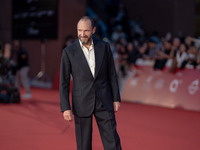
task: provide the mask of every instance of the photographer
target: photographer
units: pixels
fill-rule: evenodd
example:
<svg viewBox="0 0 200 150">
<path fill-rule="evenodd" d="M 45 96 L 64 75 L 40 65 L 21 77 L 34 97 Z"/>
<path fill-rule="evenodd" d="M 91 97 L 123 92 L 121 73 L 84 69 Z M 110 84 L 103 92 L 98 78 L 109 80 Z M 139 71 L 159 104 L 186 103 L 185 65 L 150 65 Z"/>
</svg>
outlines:
<svg viewBox="0 0 200 150">
<path fill-rule="evenodd" d="M 31 95 L 29 82 L 28 77 L 29 67 L 28 58 L 28 54 L 24 48 L 22 46 L 20 41 L 18 40 L 14 40 L 13 43 L 12 57 L 11 57 L 13 62 L 15 63 L 17 71 L 16 69 L 15 84 L 15 86 L 19 89 L 20 89 L 20 85 L 22 84 L 24 88 L 26 93 L 21 97 L 24 99 L 30 99 L 32 97 Z"/>
</svg>

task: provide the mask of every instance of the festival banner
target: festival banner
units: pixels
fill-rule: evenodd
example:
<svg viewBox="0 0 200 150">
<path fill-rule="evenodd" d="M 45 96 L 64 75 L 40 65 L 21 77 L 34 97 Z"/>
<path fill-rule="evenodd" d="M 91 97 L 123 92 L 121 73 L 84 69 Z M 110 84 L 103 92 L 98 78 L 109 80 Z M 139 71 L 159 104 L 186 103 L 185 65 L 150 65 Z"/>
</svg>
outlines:
<svg viewBox="0 0 200 150">
<path fill-rule="evenodd" d="M 124 88 L 122 92 L 122 97 L 123 101 L 128 101 L 141 103 L 151 105 L 162 106 L 170 108 L 181 108 L 189 110 L 200 111 L 200 71 L 196 69 L 190 69 L 180 70 L 175 73 L 170 73 L 168 67 L 162 71 L 155 71 L 149 66 L 140 66 L 136 72 L 132 77 L 128 77 L 125 84 Z"/>
</svg>

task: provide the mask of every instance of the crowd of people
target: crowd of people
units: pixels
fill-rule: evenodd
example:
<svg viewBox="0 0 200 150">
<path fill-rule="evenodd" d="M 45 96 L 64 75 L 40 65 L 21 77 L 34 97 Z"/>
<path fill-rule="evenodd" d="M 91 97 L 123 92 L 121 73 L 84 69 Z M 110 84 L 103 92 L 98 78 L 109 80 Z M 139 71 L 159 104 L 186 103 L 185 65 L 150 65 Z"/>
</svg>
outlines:
<svg viewBox="0 0 200 150">
<path fill-rule="evenodd" d="M 28 76 L 29 68 L 29 59 L 27 51 L 22 47 L 22 44 L 20 40 L 13 40 L 13 43 L 11 44 L 4 44 L 6 45 L 1 44 L 0 49 L 0 61 L 1 59 L 0 68 L 0 86 L 7 86 L 8 88 L 12 86 L 19 90 L 20 92 L 21 84 L 24 88 L 25 92 L 22 96 L 21 98 L 24 99 L 29 99 L 32 97 L 30 89 L 30 85 Z"/>
<path fill-rule="evenodd" d="M 154 70 L 161 70 L 165 68 L 166 66 L 170 68 L 170 72 L 173 73 L 177 71 L 179 69 L 183 69 L 186 67 L 194 68 L 195 70 L 200 63 L 200 40 L 192 37 L 188 36 L 182 39 L 177 37 L 171 39 L 154 37 L 153 36 L 148 38 L 142 42 L 137 39 L 136 38 L 131 41 L 127 41 L 125 37 L 120 37 L 118 41 L 111 41 L 112 48 L 115 58 L 117 64 L 118 64 L 120 72 L 121 72 L 122 76 L 126 76 L 128 70 L 129 71 L 133 71 L 137 65 L 150 65 L 152 66 Z M 160 41 L 156 41 L 157 38 Z"/>
<path fill-rule="evenodd" d="M 114 0 L 115 3 L 108 3 L 107 8 L 108 18 L 106 23 L 107 27 L 108 36 L 106 38 L 101 36 L 105 34 L 103 34 L 98 31 L 94 37 L 104 39 L 109 42 L 110 42 L 111 46 L 117 66 L 118 72 L 122 77 L 126 77 L 129 71 L 134 71 L 136 65 L 151 65 L 154 70 L 163 70 L 167 66 L 172 74 L 179 69 L 184 69 L 185 67 L 196 68 L 200 63 L 200 39 L 189 36 L 173 36 L 169 31 L 165 36 L 161 37 L 157 31 L 153 31 L 152 33 L 148 33 L 139 19 L 131 20 L 129 19 L 128 14 L 124 5 Z M 101 27 L 97 24 L 98 28 Z M 116 11 L 110 11 L 114 9 Z M 108 1 L 114 1 L 110 0 Z"/>
</svg>

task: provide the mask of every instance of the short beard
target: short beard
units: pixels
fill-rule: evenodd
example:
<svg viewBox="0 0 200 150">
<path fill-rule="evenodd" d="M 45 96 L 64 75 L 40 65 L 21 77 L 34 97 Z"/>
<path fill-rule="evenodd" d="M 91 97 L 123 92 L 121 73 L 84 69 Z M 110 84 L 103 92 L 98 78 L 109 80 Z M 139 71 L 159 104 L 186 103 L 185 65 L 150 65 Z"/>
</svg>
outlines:
<svg viewBox="0 0 200 150">
<path fill-rule="evenodd" d="M 88 40 L 87 40 L 82 41 L 81 39 L 81 42 L 84 46 L 84 44 L 88 44 L 89 42 L 89 38 Z"/>
<path fill-rule="evenodd" d="M 79 38 L 81 42 L 83 45 L 88 44 L 89 44 L 89 43 L 91 40 L 91 38 L 85 39 L 87 40 L 82 40 L 81 37 Z"/>
</svg>

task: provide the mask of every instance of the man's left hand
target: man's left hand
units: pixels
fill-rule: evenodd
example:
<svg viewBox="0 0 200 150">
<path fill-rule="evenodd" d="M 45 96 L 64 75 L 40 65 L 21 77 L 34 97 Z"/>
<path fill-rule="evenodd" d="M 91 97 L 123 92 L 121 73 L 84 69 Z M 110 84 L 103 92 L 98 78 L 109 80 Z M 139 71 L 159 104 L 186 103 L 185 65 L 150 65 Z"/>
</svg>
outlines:
<svg viewBox="0 0 200 150">
<path fill-rule="evenodd" d="M 113 102 L 114 110 L 116 112 L 119 110 L 120 106 L 120 102 Z"/>
</svg>

